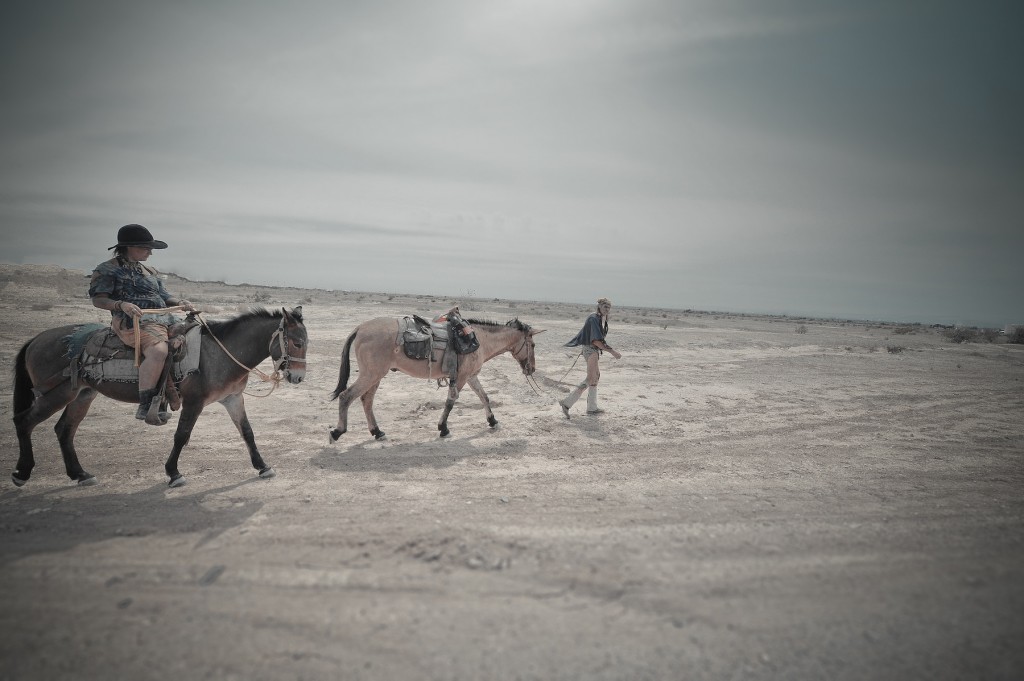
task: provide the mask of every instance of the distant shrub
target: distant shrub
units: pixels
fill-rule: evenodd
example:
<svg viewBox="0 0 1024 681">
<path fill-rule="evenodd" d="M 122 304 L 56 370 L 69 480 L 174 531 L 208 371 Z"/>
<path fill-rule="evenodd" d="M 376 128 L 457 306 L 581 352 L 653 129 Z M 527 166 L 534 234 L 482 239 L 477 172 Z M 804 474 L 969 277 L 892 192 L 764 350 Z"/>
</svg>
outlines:
<svg viewBox="0 0 1024 681">
<path fill-rule="evenodd" d="M 1018 326 L 1013 328 L 1013 329 L 1007 337 L 1007 342 L 1015 344 L 1024 344 L 1024 326 Z"/>
<path fill-rule="evenodd" d="M 913 327 L 909 326 L 904 326 L 902 327 L 897 327 L 892 330 L 895 335 L 901 335 L 912 334 L 917 330 Z"/>
<path fill-rule="evenodd" d="M 795 328 L 795 333 L 800 334 L 806 334 L 808 331 L 807 326 L 802 324 Z"/>
<path fill-rule="evenodd" d="M 959 344 L 967 342 L 975 342 L 979 334 L 976 329 L 965 327 L 955 327 L 951 329 L 946 329 L 943 333 L 946 339 L 951 342 Z"/>
<path fill-rule="evenodd" d="M 256 292 L 251 295 L 250 300 L 256 303 L 265 303 L 270 301 L 271 297 L 269 293 L 263 292 Z"/>
<path fill-rule="evenodd" d="M 905 348 L 903 346 L 895 345 L 888 345 L 886 348 L 890 354 L 898 354 L 904 351 Z"/>
<path fill-rule="evenodd" d="M 1000 336 L 1000 332 L 996 329 L 987 328 L 985 329 L 981 329 L 979 333 L 980 337 L 987 342 L 992 343 L 996 341 Z"/>
<path fill-rule="evenodd" d="M 48 303 L 38 303 L 32 305 L 31 308 L 34 311 L 47 311 L 52 309 L 53 305 Z"/>
</svg>

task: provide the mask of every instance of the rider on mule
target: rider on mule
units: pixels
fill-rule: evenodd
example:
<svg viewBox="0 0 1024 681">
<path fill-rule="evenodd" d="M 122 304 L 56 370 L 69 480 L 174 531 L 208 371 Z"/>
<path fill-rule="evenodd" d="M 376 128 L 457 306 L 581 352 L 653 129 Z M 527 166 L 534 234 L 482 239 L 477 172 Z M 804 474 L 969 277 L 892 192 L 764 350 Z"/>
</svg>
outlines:
<svg viewBox="0 0 1024 681">
<path fill-rule="evenodd" d="M 95 307 L 111 311 L 112 316 L 111 327 L 118 337 L 130 347 L 136 345 L 136 333 L 132 321 L 138 317 L 140 330 L 138 341 L 143 360 L 139 366 L 139 407 L 136 413 L 136 419 L 145 420 L 152 400 L 159 392 L 158 386 L 168 355 L 168 326 L 177 321 L 170 313 L 145 314 L 146 309 L 160 309 L 177 306 L 187 311 L 195 309 L 189 301 L 177 298 L 166 290 L 156 269 L 144 264 L 154 249 L 166 249 L 168 244 L 154 238 L 148 229 L 138 224 L 130 224 L 119 228 L 117 235 L 117 244 L 107 249 L 115 251 L 115 257 L 100 264 L 94 269 L 88 293 Z"/>
</svg>

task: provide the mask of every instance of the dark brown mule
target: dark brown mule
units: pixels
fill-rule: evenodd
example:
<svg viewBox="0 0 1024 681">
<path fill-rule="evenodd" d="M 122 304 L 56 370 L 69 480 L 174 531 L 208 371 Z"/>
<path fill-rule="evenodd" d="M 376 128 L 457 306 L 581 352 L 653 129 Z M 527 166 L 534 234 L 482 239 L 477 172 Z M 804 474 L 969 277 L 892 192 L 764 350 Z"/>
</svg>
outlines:
<svg viewBox="0 0 1024 681">
<path fill-rule="evenodd" d="M 245 409 L 243 395 L 250 370 L 269 356 L 275 361 L 275 370 L 291 383 L 300 383 L 304 377 L 307 336 L 300 305 L 290 312 L 284 309 L 272 313 L 264 309 L 257 309 L 229 320 L 208 323 L 202 332 L 199 371 L 183 379 L 179 389 L 182 405 L 170 455 L 164 466 L 173 488 L 186 483 L 177 468 L 179 455 L 189 440 L 196 421 L 205 407 L 215 401 L 223 404 L 248 447 L 252 464 L 262 478 L 274 477 L 275 473 L 263 460 L 257 449 Z M 138 383 L 98 382 L 82 377 L 74 388 L 70 379 L 38 396 L 32 391 L 68 365 L 66 338 L 75 331 L 74 325 L 44 331 L 22 347 L 15 360 L 14 419 L 20 450 L 18 462 L 11 479 L 19 487 L 28 481 L 35 463 L 31 438 L 32 429 L 64 407 L 55 429 L 68 476 L 81 485 L 95 484 L 96 478 L 81 467 L 74 445 L 74 436 L 95 397 L 100 394 L 125 402 L 138 402 Z"/>
<path fill-rule="evenodd" d="M 335 443 L 347 430 L 347 413 L 350 405 L 356 398 L 361 398 L 370 433 L 378 440 L 385 436 L 379 428 L 372 410 L 374 396 L 382 379 L 392 370 L 398 370 L 417 378 L 435 379 L 447 377 L 439 362 L 411 359 L 405 355 L 397 340 L 401 321 L 395 318 L 377 318 L 360 324 L 346 341 L 342 355 L 339 380 L 331 399 L 339 399 L 339 421 L 336 429 L 330 431 L 330 441 Z M 474 320 L 465 320 L 474 328 L 480 347 L 476 351 L 460 356 L 457 378 L 449 383 L 448 397 L 438 425 L 441 437 L 450 435 L 447 420 L 462 388 L 468 383 L 483 404 L 488 423 L 492 428 L 497 424 L 487 396 L 477 376 L 483 364 L 492 358 L 509 351 L 520 364 L 523 372 L 528 377 L 535 371 L 535 347 L 533 336 L 543 331 L 532 329 L 516 318 L 504 324 Z M 346 388 L 350 373 L 350 351 L 354 351 L 359 370 L 358 380 Z"/>
</svg>

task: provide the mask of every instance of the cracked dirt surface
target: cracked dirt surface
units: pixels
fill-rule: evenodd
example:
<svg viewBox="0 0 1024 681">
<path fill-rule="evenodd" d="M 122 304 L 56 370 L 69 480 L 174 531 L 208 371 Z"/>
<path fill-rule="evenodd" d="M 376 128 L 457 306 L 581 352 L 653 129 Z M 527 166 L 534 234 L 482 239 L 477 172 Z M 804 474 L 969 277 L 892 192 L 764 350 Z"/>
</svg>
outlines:
<svg viewBox="0 0 1024 681">
<path fill-rule="evenodd" d="M 216 405 L 204 412 L 180 461 L 188 486 L 169 490 L 162 472 L 173 429 L 138 426 L 132 406 L 98 398 L 76 437 L 80 458 L 101 484 L 78 489 L 65 477 L 50 419 L 35 431 L 37 467 L 28 485 L 16 490 L 8 481 L 18 453 L 10 400 L 12 359 L 23 342 L 48 327 L 103 319 L 84 298 L 84 274 L 45 267 L 3 266 L 0 412 L 0 572 L 0 679 L 1017 679 L 1024 673 L 1024 346 L 950 343 L 931 328 L 616 308 L 609 339 L 625 357 L 602 359 L 602 416 L 563 418 L 555 403 L 584 372 L 562 343 L 576 333 L 589 306 L 230 286 L 172 280 L 168 285 L 223 319 L 258 299 L 269 307 L 303 304 L 311 342 L 306 382 L 245 400 L 261 452 L 279 476 L 260 481 L 226 413 Z M 375 407 L 387 440 L 370 438 L 359 406 L 350 411 L 350 432 L 331 446 L 326 435 L 337 419 L 333 390 L 343 341 L 356 324 L 372 317 L 439 312 L 459 301 L 466 316 L 504 321 L 515 316 L 548 332 L 537 337 L 539 394 L 527 385 L 511 357 L 494 358 L 480 373 L 500 424 L 492 431 L 473 392 L 464 392 L 450 420 L 452 438 L 439 440 L 435 426 L 445 395 L 432 383 L 395 374 L 383 381 Z"/>
</svg>

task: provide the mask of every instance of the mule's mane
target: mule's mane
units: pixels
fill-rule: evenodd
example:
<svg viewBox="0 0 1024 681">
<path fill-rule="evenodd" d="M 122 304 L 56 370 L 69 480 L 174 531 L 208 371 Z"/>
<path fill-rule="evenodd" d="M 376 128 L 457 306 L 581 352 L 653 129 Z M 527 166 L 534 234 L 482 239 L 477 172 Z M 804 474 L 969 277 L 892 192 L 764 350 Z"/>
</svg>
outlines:
<svg viewBox="0 0 1024 681">
<path fill-rule="evenodd" d="M 251 308 L 250 311 L 228 320 L 211 321 L 206 324 L 213 332 L 220 334 L 230 334 L 236 327 L 254 319 L 280 319 L 283 315 L 282 310 L 276 310 L 272 312 L 262 307 Z"/>
<path fill-rule="evenodd" d="M 467 319 L 463 321 L 472 326 L 483 327 L 488 327 L 496 329 L 504 328 L 508 327 L 519 331 L 528 332 L 530 327 L 522 322 L 517 317 L 504 323 L 491 320 L 485 320 Z"/>
</svg>

